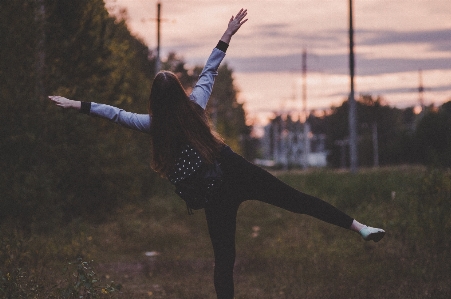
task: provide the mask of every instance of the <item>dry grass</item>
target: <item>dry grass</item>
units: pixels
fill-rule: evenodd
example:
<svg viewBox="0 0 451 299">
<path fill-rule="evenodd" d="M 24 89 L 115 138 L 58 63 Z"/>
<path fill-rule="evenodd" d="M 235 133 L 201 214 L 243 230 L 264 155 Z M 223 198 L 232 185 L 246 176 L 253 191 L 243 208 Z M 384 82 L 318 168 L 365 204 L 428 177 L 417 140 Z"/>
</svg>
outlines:
<svg viewBox="0 0 451 299">
<path fill-rule="evenodd" d="M 434 225 L 445 225 L 441 229 L 446 233 L 450 233 L 449 206 L 443 196 L 449 201 L 451 179 L 448 173 L 407 167 L 364 171 L 358 175 L 325 171 L 302 173 L 279 173 L 281 178 L 296 187 L 319 196 L 343 209 L 356 218 L 373 226 L 383 226 L 387 231 L 386 237 L 379 243 L 365 242 L 357 235 L 343 229 L 326 224 L 307 216 L 293 214 L 268 205 L 253 201 L 246 202 L 240 208 L 237 227 L 237 258 L 235 270 L 236 299 L 272 298 L 449 298 L 451 294 L 451 257 L 449 240 L 436 240 L 444 236 L 431 233 L 440 228 Z M 124 206 L 113 214 L 107 222 L 95 226 L 82 222 L 76 223 L 50 236 L 25 236 L 17 233 L 15 238 L 25 240 L 25 252 L 37 252 L 33 256 L 47 262 L 33 263 L 33 257 L 24 259 L 30 270 L 51 269 L 55 275 L 41 283 L 48 284 L 51 279 L 58 279 L 58 272 L 67 257 L 78 254 L 94 261 L 93 266 L 104 285 L 113 280 L 124 287 L 114 294 L 120 298 L 215 298 L 212 277 L 213 255 L 202 210 L 189 217 L 182 202 L 173 195 L 156 197 L 145 203 Z M 438 213 L 447 213 L 445 222 L 437 222 Z M 48 244 L 39 251 L 34 246 Z M 50 288 L 42 287 L 42 295 Z M 432 208 L 440 204 L 441 211 Z M 431 196 L 427 199 L 423 198 L 425 193 Z M 423 201 L 431 202 L 427 206 Z"/>
</svg>

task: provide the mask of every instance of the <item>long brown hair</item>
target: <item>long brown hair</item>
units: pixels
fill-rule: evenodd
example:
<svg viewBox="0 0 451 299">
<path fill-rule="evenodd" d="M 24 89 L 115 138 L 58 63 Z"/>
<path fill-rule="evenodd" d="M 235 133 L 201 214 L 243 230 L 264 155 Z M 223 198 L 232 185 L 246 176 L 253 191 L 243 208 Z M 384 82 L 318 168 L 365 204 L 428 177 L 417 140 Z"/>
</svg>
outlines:
<svg viewBox="0 0 451 299">
<path fill-rule="evenodd" d="M 198 104 L 190 100 L 176 75 L 168 71 L 162 71 L 157 74 L 152 85 L 149 102 L 149 113 L 152 118 L 150 130 L 152 153 L 151 165 L 154 170 L 164 176 L 173 168 L 175 160 L 179 154 L 181 147 L 188 143 L 195 148 L 207 163 L 213 163 L 214 159 L 219 156 L 220 149 L 223 142 L 219 135 L 211 129 L 206 113 Z"/>
</svg>

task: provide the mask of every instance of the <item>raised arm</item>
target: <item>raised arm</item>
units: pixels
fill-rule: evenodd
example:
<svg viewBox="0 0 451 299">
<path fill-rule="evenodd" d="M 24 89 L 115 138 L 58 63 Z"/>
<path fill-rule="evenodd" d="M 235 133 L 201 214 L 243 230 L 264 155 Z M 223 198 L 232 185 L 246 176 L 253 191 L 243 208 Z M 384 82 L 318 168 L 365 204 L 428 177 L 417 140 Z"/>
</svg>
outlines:
<svg viewBox="0 0 451 299">
<path fill-rule="evenodd" d="M 205 109 L 213 87 L 214 79 L 217 74 L 217 70 L 224 57 L 232 37 L 246 21 L 247 10 L 241 9 L 235 17 L 232 16 L 228 23 L 227 28 L 217 45 L 213 50 L 190 96 L 191 99 Z M 147 133 L 150 131 L 151 117 L 147 114 L 139 114 L 128 112 L 113 106 L 91 102 L 84 102 L 71 100 L 60 96 L 49 96 L 49 99 L 59 106 L 66 109 L 74 109 L 86 114 L 103 118 L 128 128 Z"/>
<path fill-rule="evenodd" d="M 199 77 L 199 79 L 194 88 L 189 98 L 194 101 L 204 109 L 206 108 L 209 99 L 213 88 L 214 80 L 217 75 L 217 70 L 225 55 L 225 53 L 230 43 L 232 37 L 247 20 L 245 18 L 247 14 L 247 10 L 241 9 L 235 17 L 232 16 L 225 31 L 217 45 L 213 50 L 206 64 Z"/>
<path fill-rule="evenodd" d="M 124 127 L 138 131 L 148 133 L 150 129 L 151 117 L 147 114 L 139 114 L 128 112 L 122 109 L 108 105 L 91 102 L 84 102 L 71 100 L 60 96 L 49 96 L 49 99 L 55 103 L 56 105 L 66 109 L 73 109 L 86 114 L 103 118 L 118 124 Z"/>
</svg>

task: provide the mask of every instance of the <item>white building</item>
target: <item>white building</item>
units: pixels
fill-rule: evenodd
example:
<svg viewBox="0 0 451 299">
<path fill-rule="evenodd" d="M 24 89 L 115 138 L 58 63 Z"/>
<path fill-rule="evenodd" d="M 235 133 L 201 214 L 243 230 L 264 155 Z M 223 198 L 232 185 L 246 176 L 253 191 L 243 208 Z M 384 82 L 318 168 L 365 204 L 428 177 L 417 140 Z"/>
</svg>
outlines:
<svg viewBox="0 0 451 299">
<path fill-rule="evenodd" d="M 325 149 L 325 134 L 317 135 L 312 134 L 309 124 L 298 121 L 292 121 L 290 117 L 276 116 L 264 129 L 264 135 L 261 140 L 264 159 L 272 161 L 274 165 L 280 165 L 283 167 L 300 167 L 304 168 L 311 167 L 323 167 L 327 166 L 327 153 Z"/>
</svg>

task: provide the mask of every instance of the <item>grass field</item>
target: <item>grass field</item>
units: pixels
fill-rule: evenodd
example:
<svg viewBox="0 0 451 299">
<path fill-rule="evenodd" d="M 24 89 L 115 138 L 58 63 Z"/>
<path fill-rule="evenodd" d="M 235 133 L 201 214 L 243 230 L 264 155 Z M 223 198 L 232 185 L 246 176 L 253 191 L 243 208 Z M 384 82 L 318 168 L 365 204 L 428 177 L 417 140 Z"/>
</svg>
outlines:
<svg viewBox="0 0 451 299">
<path fill-rule="evenodd" d="M 356 175 L 345 172 L 330 171 L 280 172 L 275 174 L 289 184 L 307 193 L 323 198 L 367 225 L 382 227 L 388 232 L 380 243 L 365 242 L 356 234 L 304 215 L 298 215 L 255 201 L 245 202 L 240 208 L 237 227 L 237 257 L 235 269 L 236 299 L 270 298 L 451 298 L 451 174 L 446 171 L 407 166 L 403 167 L 362 170 Z M 184 203 L 169 191 L 142 203 L 123 206 L 112 214 L 106 222 L 94 224 L 79 220 L 46 234 L 20 231 L 10 222 L 1 226 L 0 261 L 0 298 L 215 298 L 212 278 L 213 256 L 203 212 L 197 210 L 193 216 L 187 215 Z M 87 264 L 75 261 L 80 256 Z"/>
</svg>

